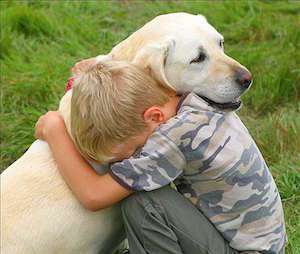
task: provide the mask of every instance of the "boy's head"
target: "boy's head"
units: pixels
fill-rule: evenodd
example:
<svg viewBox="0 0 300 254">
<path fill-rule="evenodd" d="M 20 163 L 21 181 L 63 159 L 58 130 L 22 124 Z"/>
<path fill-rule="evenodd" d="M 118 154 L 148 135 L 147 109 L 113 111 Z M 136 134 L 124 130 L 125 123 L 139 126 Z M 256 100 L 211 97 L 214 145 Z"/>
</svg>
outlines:
<svg viewBox="0 0 300 254">
<path fill-rule="evenodd" d="M 76 78 L 73 88 L 71 104 L 71 131 L 75 142 L 84 157 L 92 159 L 96 161 L 102 162 L 129 157 L 134 151 L 139 144 L 143 143 L 154 128 L 175 114 L 175 104 L 170 107 L 164 107 L 170 103 L 170 97 L 171 91 L 167 91 L 158 84 L 147 74 L 137 67 L 126 62 L 114 61 L 109 61 L 94 65 Z"/>
</svg>

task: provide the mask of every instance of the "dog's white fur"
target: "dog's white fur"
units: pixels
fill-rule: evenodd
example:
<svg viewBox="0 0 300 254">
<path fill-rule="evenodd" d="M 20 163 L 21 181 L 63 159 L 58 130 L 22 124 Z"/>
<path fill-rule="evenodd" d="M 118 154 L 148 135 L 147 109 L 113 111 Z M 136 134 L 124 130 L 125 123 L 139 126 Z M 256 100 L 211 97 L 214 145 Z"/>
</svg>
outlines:
<svg viewBox="0 0 300 254">
<path fill-rule="evenodd" d="M 98 212 L 91 212 L 82 207 L 73 195 L 59 174 L 58 170 L 47 143 L 43 141 L 36 140 L 25 154 L 2 173 L 1 178 L 1 253 L 5 254 L 54 253 L 70 254 L 77 253 L 109 253 L 113 251 L 124 238 L 121 216 L 118 205 Z M 71 90 L 61 99 L 59 110 L 63 117 L 69 131 L 70 113 L 70 108 Z M 101 168 L 97 168 L 98 172 L 101 173 Z"/>
<path fill-rule="evenodd" d="M 45 142 L 39 140 L 34 142 L 25 154 L 2 173 L 1 178 L 1 253 L 5 254 L 60 253 L 110 253 L 124 237 L 119 205 L 96 212 L 91 212 L 83 208 L 75 198 L 59 174 L 48 146 Z M 150 74 L 164 85 L 174 88 L 177 92 L 194 91 L 215 101 L 221 103 L 236 101 L 243 92 L 234 80 L 234 73 L 237 68 L 245 68 L 225 54 L 219 44 L 222 37 L 206 20 L 203 16 L 183 13 L 174 13 L 157 17 L 112 49 L 108 55 L 98 57 L 99 61 L 107 59 L 124 60 L 132 62 L 148 70 Z M 61 100 L 59 110 L 63 116 L 69 130 L 71 90 Z M 204 51 L 207 56 L 206 60 L 200 63 L 189 63 L 198 56 L 200 50 Z"/>
<path fill-rule="evenodd" d="M 177 92 L 182 93 L 186 91 L 193 91 L 218 103 L 226 103 L 236 101 L 245 90 L 241 86 L 236 83 L 236 71 L 243 69 L 247 71 L 247 69 L 235 60 L 224 53 L 224 49 L 219 45 L 223 40 L 223 36 L 216 31 L 206 20 L 203 16 L 184 13 L 175 13 L 158 16 L 136 32 L 113 48 L 110 54 L 105 56 L 118 60 L 124 60 L 133 62 L 139 66 L 149 70 L 150 74 L 164 85 L 174 88 Z M 198 56 L 200 52 L 205 52 L 207 59 L 201 63 L 189 63 Z M 102 60 L 103 56 L 99 56 L 99 60 Z"/>
</svg>

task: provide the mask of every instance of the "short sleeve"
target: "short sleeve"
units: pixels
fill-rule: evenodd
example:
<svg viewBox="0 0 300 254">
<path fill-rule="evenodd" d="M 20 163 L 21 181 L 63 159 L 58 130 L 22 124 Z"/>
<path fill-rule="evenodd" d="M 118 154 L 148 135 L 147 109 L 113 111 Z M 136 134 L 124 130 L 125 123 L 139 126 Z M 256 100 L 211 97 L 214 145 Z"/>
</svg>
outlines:
<svg viewBox="0 0 300 254">
<path fill-rule="evenodd" d="M 181 174 L 186 164 L 185 157 L 172 140 L 158 132 L 154 132 L 149 138 L 140 153 L 134 157 L 121 161 L 123 162 L 114 163 L 111 167 L 111 174 L 113 178 L 123 186 L 131 190 L 138 191 L 142 190 L 149 191 L 157 189 L 169 184 Z"/>
</svg>

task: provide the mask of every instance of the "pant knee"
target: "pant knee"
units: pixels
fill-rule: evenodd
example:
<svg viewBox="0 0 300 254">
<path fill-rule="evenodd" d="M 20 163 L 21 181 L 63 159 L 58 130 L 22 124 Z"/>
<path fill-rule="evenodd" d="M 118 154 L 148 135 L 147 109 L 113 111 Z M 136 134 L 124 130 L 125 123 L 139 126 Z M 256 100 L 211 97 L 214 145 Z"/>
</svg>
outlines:
<svg viewBox="0 0 300 254">
<path fill-rule="evenodd" d="M 126 214 L 130 212 L 130 210 L 134 209 L 134 208 L 139 205 L 137 204 L 139 203 L 137 199 L 137 195 L 139 194 L 135 193 L 131 195 L 122 201 L 121 206 L 121 208 L 122 212 Z"/>
<path fill-rule="evenodd" d="M 147 192 L 146 191 L 140 192 L 135 193 L 130 196 L 124 200 L 122 202 L 121 207 L 123 216 L 129 217 L 133 216 L 137 216 L 138 213 L 141 213 L 145 211 L 149 205 L 150 204 L 157 206 L 164 207 L 170 200 L 175 199 L 180 194 L 169 186 L 167 186 L 153 191 Z"/>
<path fill-rule="evenodd" d="M 121 204 L 122 211 L 127 212 L 125 211 L 133 210 L 133 208 L 138 208 L 147 206 L 150 203 L 163 203 L 169 199 L 174 195 L 178 195 L 177 191 L 173 190 L 171 187 L 167 186 L 156 190 L 147 192 L 147 191 L 138 192 L 133 194 L 122 201 L 122 206 Z"/>
<path fill-rule="evenodd" d="M 140 227 L 143 222 L 145 214 L 147 213 L 146 211 L 147 203 L 149 203 L 148 200 L 147 196 L 145 192 L 141 192 L 133 194 L 124 200 L 122 201 L 121 206 L 122 215 L 124 223 L 128 226 L 129 225 L 136 230 Z"/>
</svg>

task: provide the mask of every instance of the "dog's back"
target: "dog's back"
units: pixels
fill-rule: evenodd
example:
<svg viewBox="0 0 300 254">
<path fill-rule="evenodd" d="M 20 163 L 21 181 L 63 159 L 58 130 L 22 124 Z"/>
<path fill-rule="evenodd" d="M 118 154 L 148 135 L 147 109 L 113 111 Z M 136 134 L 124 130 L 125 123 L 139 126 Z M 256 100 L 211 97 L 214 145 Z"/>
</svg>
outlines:
<svg viewBox="0 0 300 254">
<path fill-rule="evenodd" d="M 4 171 L 1 175 L 1 254 L 61 253 L 65 254 L 72 253 L 110 253 L 124 237 L 123 233 L 121 216 L 119 207 L 116 206 L 96 212 L 91 212 L 82 207 L 73 195 L 59 173 L 55 162 L 47 143 L 37 139 L 31 146 L 25 154 Z"/>
</svg>

